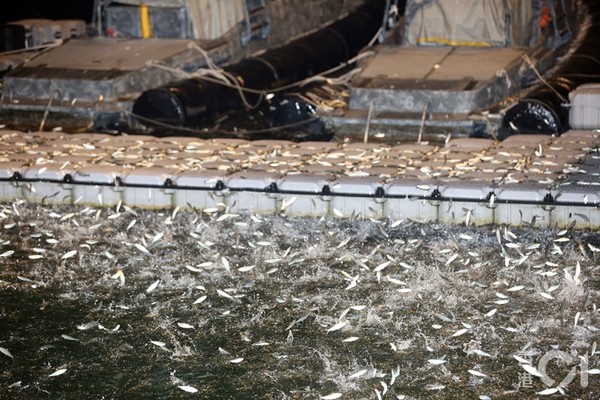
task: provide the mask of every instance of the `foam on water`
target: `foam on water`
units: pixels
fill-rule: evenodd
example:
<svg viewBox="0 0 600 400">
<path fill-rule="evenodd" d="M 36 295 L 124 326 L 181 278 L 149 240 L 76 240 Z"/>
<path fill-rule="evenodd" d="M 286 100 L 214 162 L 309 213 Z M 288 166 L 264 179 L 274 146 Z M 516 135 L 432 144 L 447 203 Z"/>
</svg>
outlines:
<svg viewBox="0 0 600 400">
<path fill-rule="evenodd" d="M 186 398 L 192 396 L 215 399 L 314 399 L 338 393 L 347 399 L 365 398 L 524 398 L 557 385 L 576 367 L 576 378 L 564 385 L 570 396 L 585 398 L 600 393 L 600 378 L 590 373 L 584 388 L 579 357 L 587 355 L 589 370 L 599 368 L 600 361 L 594 349 L 600 323 L 595 303 L 600 288 L 597 261 L 600 236 L 596 232 L 544 230 L 512 231 L 504 227 L 450 227 L 413 222 L 265 217 L 184 211 L 174 214 L 125 209 L 47 208 L 20 202 L 5 206 L 0 213 L 0 305 L 0 346 L 13 355 L 0 354 L 0 388 L 12 398 Z M 535 368 L 551 350 L 572 356 L 571 362 L 551 360 L 546 369 L 551 385 L 525 371 L 513 354 L 528 359 Z"/>
</svg>

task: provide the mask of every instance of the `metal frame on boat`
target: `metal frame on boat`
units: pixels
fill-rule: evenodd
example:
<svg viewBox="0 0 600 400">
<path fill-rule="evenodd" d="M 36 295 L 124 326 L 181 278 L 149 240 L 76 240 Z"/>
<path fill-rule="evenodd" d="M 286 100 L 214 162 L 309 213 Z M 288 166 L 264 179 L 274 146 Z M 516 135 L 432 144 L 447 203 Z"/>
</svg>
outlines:
<svg viewBox="0 0 600 400">
<path fill-rule="evenodd" d="M 352 72 L 345 81 L 349 86 L 349 98 L 341 108 L 319 107 L 319 95 L 303 96 L 313 101 L 319 117 L 338 128 L 364 125 L 367 118 L 374 128 L 413 125 L 464 129 L 470 134 L 486 134 L 496 131 L 506 106 L 524 90 L 539 83 L 538 76 L 551 68 L 560 56 L 568 52 L 570 39 L 587 16 L 576 4 L 562 0 L 542 1 L 499 0 L 487 3 L 476 2 L 462 3 L 469 13 L 452 13 L 452 1 L 394 0 L 346 1 L 319 0 L 301 4 L 292 0 L 280 2 L 249 0 L 222 2 L 167 0 L 124 0 L 120 1 L 97 1 L 96 26 L 101 36 L 73 39 L 34 58 L 4 75 L 1 112 L 12 125 L 28 128 L 107 131 L 148 132 L 160 122 L 174 132 L 199 135 L 222 115 L 250 104 L 240 100 L 257 93 L 264 97 L 295 79 L 303 84 L 308 73 L 318 75 L 329 70 L 308 65 L 304 75 L 292 74 L 282 80 L 280 76 L 298 59 L 289 56 L 303 48 L 320 60 L 325 52 L 318 50 L 318 40 L 299 47 L 299 39 L 316 37 L 318 28 L 340 42 L 334 46 L 346 46 L 360 36 L 359 47 L 376 42 L 385 42 L 355 60 L 358 70 L 336 68 L 336 72 Z M 179 107 L 169 118 L 143 110 L 137 119 L 132 114 L 138 95 L 161 87 L 175 98 L 162 100 Z M 199 86 L 213 86 L 199 94 L 194 88 L 189 108 L 181 104 L 176 82 L 189 77 L 211 82 Z M 377 30 L 363 29 L 371 9 Z M 342 67 L 356 52 L 345 50 L 338 63 Z M 199 117 L 187 115 L 211 107 L 216 111 Z M 209 91 L 216 92 L 215 85 L 229 87 L 213 96 L 204 95 Z M 348 15 L 350 29 L 336 29 Z M 236 71 L 232 74 L 222 74 L 222 65 Z M 461 26 L 461 29 L 439 30 L 441 26 Z M 273 49 L 281 49 L 274 57 L 268 58 Z M 310 91 L 313 86 L 304 86 L 301 91 Z M 264 75 L 275 76 L 264 82 Z M 471 16 L 463 22 L 462 14 Z"/>
</svg>

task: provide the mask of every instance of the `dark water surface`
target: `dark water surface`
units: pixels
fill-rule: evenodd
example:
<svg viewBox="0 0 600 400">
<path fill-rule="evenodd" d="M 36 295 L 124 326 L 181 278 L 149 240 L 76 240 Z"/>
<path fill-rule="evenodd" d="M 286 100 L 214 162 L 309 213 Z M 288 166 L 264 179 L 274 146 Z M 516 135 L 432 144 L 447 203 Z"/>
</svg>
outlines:
<svg viewBox="0 0 600 400">
<path fill-rule="evenodd" d="M 406 221 L 307 219 L 229 215 L 223 210 L 164 212 L 66 207 L 44 207 L 18 203 L 0 209 L 0 399 L 151 399 L 170 398 L 233 399 L 306 399 L 333 398 L 356 399 L 451 399 L 596 398 L 600 392 L 600 358 L 594 350 L 600 327 L 596 304 L 600 288 L 598 264 L 600 234 L 593 232 L 438 226 Z M 554 382 L 551 386 L 526 372 L 514 355 L 529 359 L 537 369 L 543 356 L 553 350 L 572 357 L 570 362 L 552 359 L 544 370 Z M 565 394 L 535 395 L 557 387 L 574 367 L 575 378 L 560 388 Z M 580 357 L 588 357 L 587 372 L 582 372 Z"/>
</svg>

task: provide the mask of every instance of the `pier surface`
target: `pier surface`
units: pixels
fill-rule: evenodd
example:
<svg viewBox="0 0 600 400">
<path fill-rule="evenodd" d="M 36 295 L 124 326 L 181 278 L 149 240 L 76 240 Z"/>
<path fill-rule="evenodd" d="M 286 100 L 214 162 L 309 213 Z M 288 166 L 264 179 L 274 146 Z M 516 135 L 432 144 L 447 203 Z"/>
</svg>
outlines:
<svg viewBox="0 0 600 400">
<path fill-rule="evenodd" d="M 499 224 L 589 228 L 600 227 L 600 216 L 597 210 L 600 200 L 600 133 L 589 131 L 570 131 L 559 137 L 524 135 L 511 137 L 501 142 L 485 139 L 462 138 L 449 140 L 446 145 L 312 142 L 297 143 L 286 141 L 219 139 L 206 140 L 180 137 L 114 136 L 103 134 L 69 134 L 58 132 L 38 132 L 28 133 L 6 130 L 0 132 L 0 201 L 9 202 L 19 199 L 46 204 L 75 204 L 99 206 L 114 206 L 120 202 L 129 206 L 156 209 L 193 208 L 207 212 L 249 213 L 320 217 L 328 215 L 343 218 L 405 219 L 470 225 Z"/>
</svg>

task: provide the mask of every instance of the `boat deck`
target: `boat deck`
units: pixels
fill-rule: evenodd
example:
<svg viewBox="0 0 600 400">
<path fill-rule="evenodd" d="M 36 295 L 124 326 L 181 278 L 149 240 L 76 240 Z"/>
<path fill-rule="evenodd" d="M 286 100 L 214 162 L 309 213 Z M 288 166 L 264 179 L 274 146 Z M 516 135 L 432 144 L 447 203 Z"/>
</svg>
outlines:
<svg viewBox="0 0 600 400">
<path fill-rule="evenodd" d="M 297 143 L 278 140 L 245 141 L 236 139 L 158 138 L 147 136 L 112 136 L 104 134 L 69 134 L 57 132 L 26 133 L 7 130 L 0 132 L 0 201 L 9 202 L 19 199 L 46 204 L 78 204 L 92 206 L 114 206 L 120 203 L 133 207 L 168 209 L 192 207 L 205 212 L 279 214 L 316 217 L 413 219 L 418 221 L 463 224 L 498 224 L 600 228 L 600 133 L 589 131 L 570 131 L 559 137 L 525 135 L 510 137 L 501 143 L 486 139 L 459 138 L 448 141 L 445 145 L 311 142 Z"/>
<path fill-rule="evenodd" d="M 121 40 L 96 38 L 94 39 L 74 39 L 45 53 L 39 55 L 24 66 L 9 73 L 4 80 L 6 92 L 5 108 L 30 107 L 35 104 L 34 99 L 42 99 L 41 104 L 46 104 L 51 97 L 55 106 L 76 107 L 79 103 L 86 102 L 97 103 L 99 107 L 105 102 L 119 100 L 124 101 L 145 87 L 149 87 L 166 82 L 173 78 L 168 74 L 153 70 L 148 64 L 149 60 L 156 62 L 162 62 L 169 66 L 191 61 L 193 52 L 190 48 L 191 41 L 178 39 L 146 40 Z M 201 59 L 202 55 L 198 53 L 194 57 Z"/>
<path fill-rule="evenodd" d="M 350 95 L 350 109 L 368 109 L 372 104 L 374 111 L 414 113 L 423 111 L 426 106 L 429 113 L 466 113 L 486 109 L 511 94 L 518 86 L 516 80 L 523 50 L 510 48 L 413 47 L 399 47 L 389 46 L 379 48 L 375 55 L 368 61 L 361 72 L 354 79 Z"/>
</svg>

